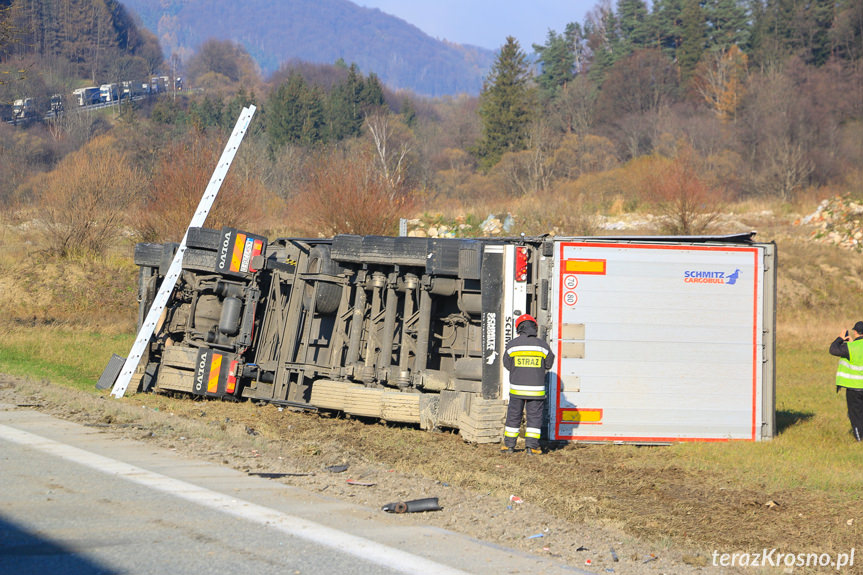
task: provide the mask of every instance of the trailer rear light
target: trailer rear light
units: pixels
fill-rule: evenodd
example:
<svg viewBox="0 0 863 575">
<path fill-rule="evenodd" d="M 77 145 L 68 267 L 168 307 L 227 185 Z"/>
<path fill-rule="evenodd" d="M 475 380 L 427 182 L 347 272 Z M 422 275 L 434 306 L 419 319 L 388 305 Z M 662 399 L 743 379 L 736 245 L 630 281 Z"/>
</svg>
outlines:
<svg viewBox="0 0 863 575">
<path fill-rule="evenodd" d="M 256 272 L 260 270 L 254 268 L 251 264 L 252 259 L 256 256 L 261 255 L 263 251 L 263 241 L 259 239 L 255 239 L 253 243 L 252 251 L 250 260 L 249 269 L 250 272 Z"/>
<path fill-rule="evenodd" d="M 528 256 L 527 247 L 523 246 L 516 247 L 516 254 L 515 277 L 516 281 L 523 282 L 527 280 L 527 272 Z"/>
<path fill-rule="evenodd" d="M 230 362 L 226 385 L 225 392 L 228 394 L 234 394 L 236 390 L 236 383 L 237 379 L 236 377 L 238 365 L 238 360 L 234 360 Z"/>
</svg>

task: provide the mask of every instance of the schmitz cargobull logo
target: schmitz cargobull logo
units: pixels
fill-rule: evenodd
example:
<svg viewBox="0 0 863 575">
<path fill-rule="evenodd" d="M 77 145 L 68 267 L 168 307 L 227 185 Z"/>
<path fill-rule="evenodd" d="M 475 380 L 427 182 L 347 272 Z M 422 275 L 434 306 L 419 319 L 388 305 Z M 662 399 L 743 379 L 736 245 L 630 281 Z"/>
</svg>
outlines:
<svg viewBox="0 0 863 575">
<path fill-rule="evenodd" d="M 725 271 L 709 270 L 688 270 L 684 272 L 684 283 L 710 284 L 718 284 L 735 285 L 739 277 L 741 269 L 736 269 L 729 274 Z"/>
</svg>

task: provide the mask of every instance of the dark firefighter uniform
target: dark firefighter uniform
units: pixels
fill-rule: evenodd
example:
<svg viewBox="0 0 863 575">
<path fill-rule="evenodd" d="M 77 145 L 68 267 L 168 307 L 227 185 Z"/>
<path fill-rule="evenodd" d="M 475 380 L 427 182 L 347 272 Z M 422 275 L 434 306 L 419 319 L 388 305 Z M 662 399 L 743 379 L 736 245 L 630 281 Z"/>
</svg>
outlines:
<svg viewBox="0 0 863 575">
<path fill-rule="evenodd" d="M 503 365 L 510 373 L 510 394 L 504 432 L 504 442 L 503 451 L 512 452 L 519 434 L 523 410 L 526 414 L 525 442 L 528 454 L 540 454 L 539 441 L 546 396 L 546 374 L 553 365 L 555 357 L 549 345 L 537 336 L 537 322 L 532 316 L 525 314 L 516 319 L 516 331 L 518 335 L 506 345 L 503 358 Z"/>
<path fill-rule="evenodd" d="M 836 379 L 837 392 L 839 387 L 846 388 L 846 400 L 849 420 L 856 440 L 863 441 L 863 323 L 857 322 L 854 327 L 851 341 L 846 341 L 840 337 L 831 344 L 830 353 L 840 358 L 837 370 Z"/>
</svg>

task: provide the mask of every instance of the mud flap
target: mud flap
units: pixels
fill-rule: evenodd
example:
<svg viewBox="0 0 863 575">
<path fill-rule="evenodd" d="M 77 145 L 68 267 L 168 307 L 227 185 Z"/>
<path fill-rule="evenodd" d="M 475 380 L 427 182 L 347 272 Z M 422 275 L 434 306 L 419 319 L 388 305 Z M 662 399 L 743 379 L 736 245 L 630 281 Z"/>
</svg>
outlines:
<svg viewBox="0 0 863 575">
<path fill-rule="evenodd" d="M 201 348 L 197 351 L 195 367 L 195 376 L 192 393 L 199 396 L 214 397 L 239 396 L 239 388 L 237 374 L 241 366 L 237 355 L 219 352 L 205 348 Z"/>
<path fill-rule="evenodd" d="M 240 231 L 235 229 L 226 227 L 222 229 L 218 249 L 218 256 L 216 260 L 216 271 L 227 275 L 244 276 L 257 271 L 250 262 L 254 256 L 263 255 L 268 241 L 265 237 Z"/>
</svg>

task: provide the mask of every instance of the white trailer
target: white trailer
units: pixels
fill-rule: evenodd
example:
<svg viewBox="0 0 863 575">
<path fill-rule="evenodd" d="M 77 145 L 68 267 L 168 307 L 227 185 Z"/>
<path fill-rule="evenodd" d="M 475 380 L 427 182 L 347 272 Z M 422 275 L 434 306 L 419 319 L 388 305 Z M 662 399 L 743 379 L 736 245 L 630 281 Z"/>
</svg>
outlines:
<svg viewBox="0 0 863 575">
<path fill-rule="evenodd" d="M 557 368 L 550 378 L 549 438 L 560 440 L 653 443 L 684 441 L 763 440 L 774 435 L 775 246 L 771 244 L 748 244 L 642 238 L 636 240 L 572 239 L 555 241 L 551 300 L 553 311 L 550 334 L 557 353 Z"/>
<path fill-rule="evenodd" d="M 72 93 L 75 101 L 79 107 L 85 107 L 99 102 L 100 94 L 100 88 L 95 86 L 91 86 L 75 89 Z"/>
</svg>

